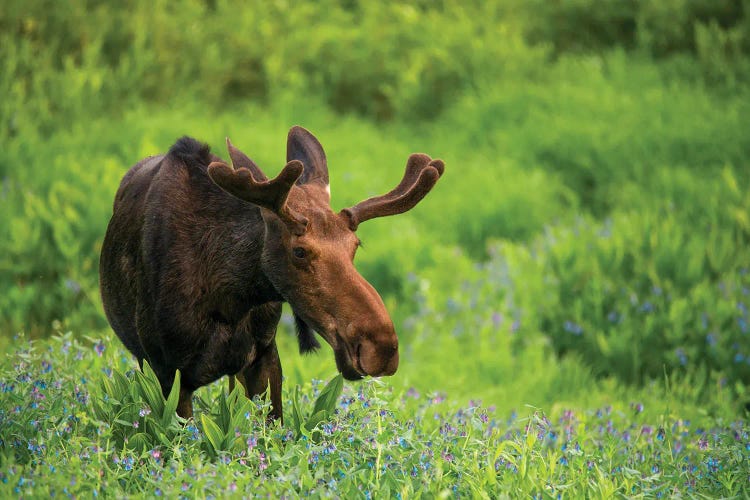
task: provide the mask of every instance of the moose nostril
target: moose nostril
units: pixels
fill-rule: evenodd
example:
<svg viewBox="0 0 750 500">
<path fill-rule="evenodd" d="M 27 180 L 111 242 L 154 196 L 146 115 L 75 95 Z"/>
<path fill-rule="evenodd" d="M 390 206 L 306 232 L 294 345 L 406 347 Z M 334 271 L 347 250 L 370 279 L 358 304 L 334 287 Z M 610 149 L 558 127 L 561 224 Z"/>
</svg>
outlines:
<svg viewBox="0 0 750 500">
<path fill-rule="evenodd" d="M 375 376 L 391 375 L 395 372 L 398 365 L 398 341 L 393 339 L 380 339 L 376 340 L 364 338 L 353 347 L 356 357 L 357 368 L 368 375 Z"/>
</svg>

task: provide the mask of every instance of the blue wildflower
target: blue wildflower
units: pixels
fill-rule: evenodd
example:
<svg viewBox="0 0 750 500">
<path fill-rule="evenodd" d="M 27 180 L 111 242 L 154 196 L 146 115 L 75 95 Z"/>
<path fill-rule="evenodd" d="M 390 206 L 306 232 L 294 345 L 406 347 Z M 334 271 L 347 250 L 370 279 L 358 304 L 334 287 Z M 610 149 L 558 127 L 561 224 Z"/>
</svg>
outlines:
<svg viewBox="0 0 750 500">
<path fill-rule="evenodd" d="M 95 351 L 100 358 L 104 352 L 106 348 L 104 343 L 100 340 L 100 341 L 96 343 L 94 347 Z"/>
<path fill-rule="evenodd" d="M 583 332 L 583 330 L 581 326 L 571 321 L 565 321 L 564 326 L 564 330 L 569 333 L 571 333 L 577 336 L 581 335 Z"/>
<path fill-rule="evenodd" d="M 503 320 L 503 315 L 499 312 L 495 311 L 492 315 L 492 322 L 494 327 L 497 328 L 502 324 Z"/>
<path fill-rule="evenodd" d="M 687 355 L 686 354 L 683 348 L 678 348 L 674 351 L 681 365 L 683 366 L 687 365 L 688 361 Z"/>
<path fill-rule="evenodd" d="M 610 323 L 618 323 L 620 320 L 620 316 L 618 312 L 613 310 L 608 313 L 607 318 Z"/>
</svg>

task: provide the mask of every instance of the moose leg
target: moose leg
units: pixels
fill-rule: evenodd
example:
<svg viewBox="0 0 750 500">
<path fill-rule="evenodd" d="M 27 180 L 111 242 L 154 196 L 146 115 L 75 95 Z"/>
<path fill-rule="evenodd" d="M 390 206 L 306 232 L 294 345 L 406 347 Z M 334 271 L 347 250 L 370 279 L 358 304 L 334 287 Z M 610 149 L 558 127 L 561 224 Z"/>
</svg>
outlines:
<svg viewBox="0 0 750 500">
<path fill-rule="evenodd" d="M 180 388 L 179 398 L 178 405 L 176 411 L 179 416 L 183 418 L 188 419 L 193 416 L 192 397 L 192 392 L 182 388 Z"/>
<path fill-rule="evenodd" d="M 281 391 L 282 370 L 275 339 L 256 360 L 237 374 L 237 378 L 244 387 L 248 398 L 265 393 L 268 388 L 270 388 L 271 411 L 270 416 L 275 419 L 279 419 L 283 423 Z"/>
</svg>

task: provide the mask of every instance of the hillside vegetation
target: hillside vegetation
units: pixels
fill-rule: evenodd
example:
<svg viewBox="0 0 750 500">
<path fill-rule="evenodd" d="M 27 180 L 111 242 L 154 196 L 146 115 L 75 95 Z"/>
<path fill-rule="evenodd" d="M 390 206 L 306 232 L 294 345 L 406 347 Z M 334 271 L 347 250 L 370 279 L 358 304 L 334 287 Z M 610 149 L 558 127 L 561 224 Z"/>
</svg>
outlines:
<svg viewBox="0 0 750 500">
<path fill-rule="evenodd" d="M 494 431 L 482 425 L 512 415 L 561 422 L 568 410 L 579 417 L 581 440 L 601 454 L 576 461 L 586 475 L 568 491 L 607 496 L 604 485 L 623 495 L 694 492 L 726 496 L 747 494 L 747 428 L 740 423 L 750 402 L 750 317 L 750 3 L 746 0 L 634 0 L 375 2 L 331 0 L 310 3 L 206 0 L 104 2 L 96 0 L 62 2 L 10 0 L 0 11 L 0 341 L 8 355 L 2 366 L 12 386 L 21 362 L 36 375 L 4 392 L 0 412 L 0 479 L 28 494 L 62 487 L 40 472 L 40 467 L 73 468 L 75 461 L 55 462 L 49 448 L 27 453 L 42 442 L 38 428 L 8 430 L 15 410 L 34 412 L 34 379 L 52 385 L 61 360 L 32 357 L 63 342 L 80 342 L 84 360 L 101 344 L 123 374 L 136 365 L 119 347 L 104 318 L 98 291 L 98 256 L 117 185 L 128 168 L 144 156 L 166 151 L 177 137 L 188 134 L 208 143 L 222 157 L 226 135 L 272 176 L 283 166 L 286 131 L 295 123 L 312 130 L 327 150 L 334 210 L 394 187 L 411 152 L 422 151 L 446 161 L 446 173 L 428 197 L 410 213 L 364 223 L 358 233 L 365 245 L 357 257 L 358 270 L 381 292 L 398 329 L 403 360 L 396 376 L 361 390 L 395 412 L 392 437 L 407 432 L 409 415 L 427 415 L 435 393 L 447 393 L 452 410 L 443 422 L 456 427 L 455 412 L 480 398 L 497 412 L 474 428 L 497 448 L 481 461 L 444 459 L 473 448 L 444 442 L 440 472 L 395 475 L 389 491 L 436 494 L 455 485 L 459 493 L 526 491 L 530 494 L 564 492 L 571 475 L 555 475 L 560 441 L 531 440 L 514 420 Z M 615 408 L 615 425 L 686 432 L 694 444 L 680 448 L 698 469 L 686 474 L 677 464 L 626 462 L 631 453 L 653 453 L 655 440 L 623 445 L 622 463 L 610 460 L 594 427 L 604 407 Z M 129 448 L 149 468 L 158 455 L 198 461 L 206 475 L 220 469 L 219 456 L 240 467 L 239 447 L 218 451 L 180 427 L 168 446 L 152 440 Z M 329 350 L 302 359 L 295 351 L 291 318 L 286 314 L 279 331 L 288 402 L 297 383 L 311 403 L 314 393 L 309 380 L 330 378 L 336 370 Z M 78 446 L 103 446 L 96 434 L 117 435 L 116 424 L 93 414 L 78 428 Z M 354 474 L 345 488 L 317 491 L 334 496 L 384 485 L 385 469 Z M 116 494 L 154 494 L 155 482 L 109 477 Z M 78 365 L 66 388 L 82 376 L 96 384 L 109 377 L 98 359 Z M 408 455 L 418 468 L 425 434 L 443 432 L 420 422 Z M 271 468 L 269 473 L 294 476 L 299 495 L 318 483 L 318 476 Z M 521 457 L 538 476 L 515 483 L 495 468 L 521 469 Z M 712 432 L 716 455 L 708 455 L 689 420 Z M 263 449 L 277 458 L 298 452 L 269 437 Z M 18 484 L 19 470 L 37 477 L 28 491 Z M 171 471 L 192 487 L 201 484 L 194 474 Z M 354 417 L 339 407 L 334 418 L 369 418 L 364 408 Z M 640 482 L 632 483 L 617 466 L 639 471 Z M 373 447 L 377 464 L 385 462 L 383 441 Z M 723 473 L 706 463 L 720 456 Z M 203 397 L 222 399 L 217 385 Z M 409 389 L 431 397 L 408 399 Z M 393 451 L 390 463 L 409 461 Z M 339 462 L 323 470 L 350 470 Z M 488 467 L 468 472 L 470 462 Z M 198 405 L 208 415 L 216 405 Z M 66 414 L 60 406 L 49 417 Z"/>
</svg>

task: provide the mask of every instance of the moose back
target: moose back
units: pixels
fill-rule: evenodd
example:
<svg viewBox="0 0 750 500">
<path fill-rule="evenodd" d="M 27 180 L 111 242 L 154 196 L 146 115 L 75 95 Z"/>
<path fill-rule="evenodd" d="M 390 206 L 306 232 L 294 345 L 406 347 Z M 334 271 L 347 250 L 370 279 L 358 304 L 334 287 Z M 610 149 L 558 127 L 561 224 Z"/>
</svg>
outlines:
<svg viewBox="0 0 750 500">
<path fill-rule="evenodd" d="M 143 159 L 126 173 L 115 196 L 113 214 L 103 243 L 100 265 L 100 284 L 105 313 L 115 333 L 140 362 L 147 359 L 158 377 L 165 395 L 171 390 L 177 368 L 182 374 L 177 414 L 187 418 L 192 415 L 191 395 L 196 389 L 226 375 L 234 375 L 244 386 L 248 398 L 270 389 L 273 417 L 281 418 L 281 367 L 275 339 L 283 301 L 290 304 L 294 314 L 301 352 L 319 348 L 313 329 L 333 347 L 338 370 L 348 379 L 394 374 L 398 365 L 398 342 L 392 321 L 377 291 L 354 269 L 353 261 L 359 242 L 355 232 L 360 223 L 373 218 L 401 213 L 411 209 L 430 191 L 444 171 L 444 163 L 421 153 L 410 155 L 402 181 L 388 193 L 334 213 L 331 208 L 326 154 L 317 139 L 302 127 L 293 127 L 287 137 L 287 163 L 276 178 L 269 180 L 260 168 L 226 139 L 231 165 L 210 153 L 208 146 L 186 136 L 176 142 L 167 154 Z"/>
</svg>

